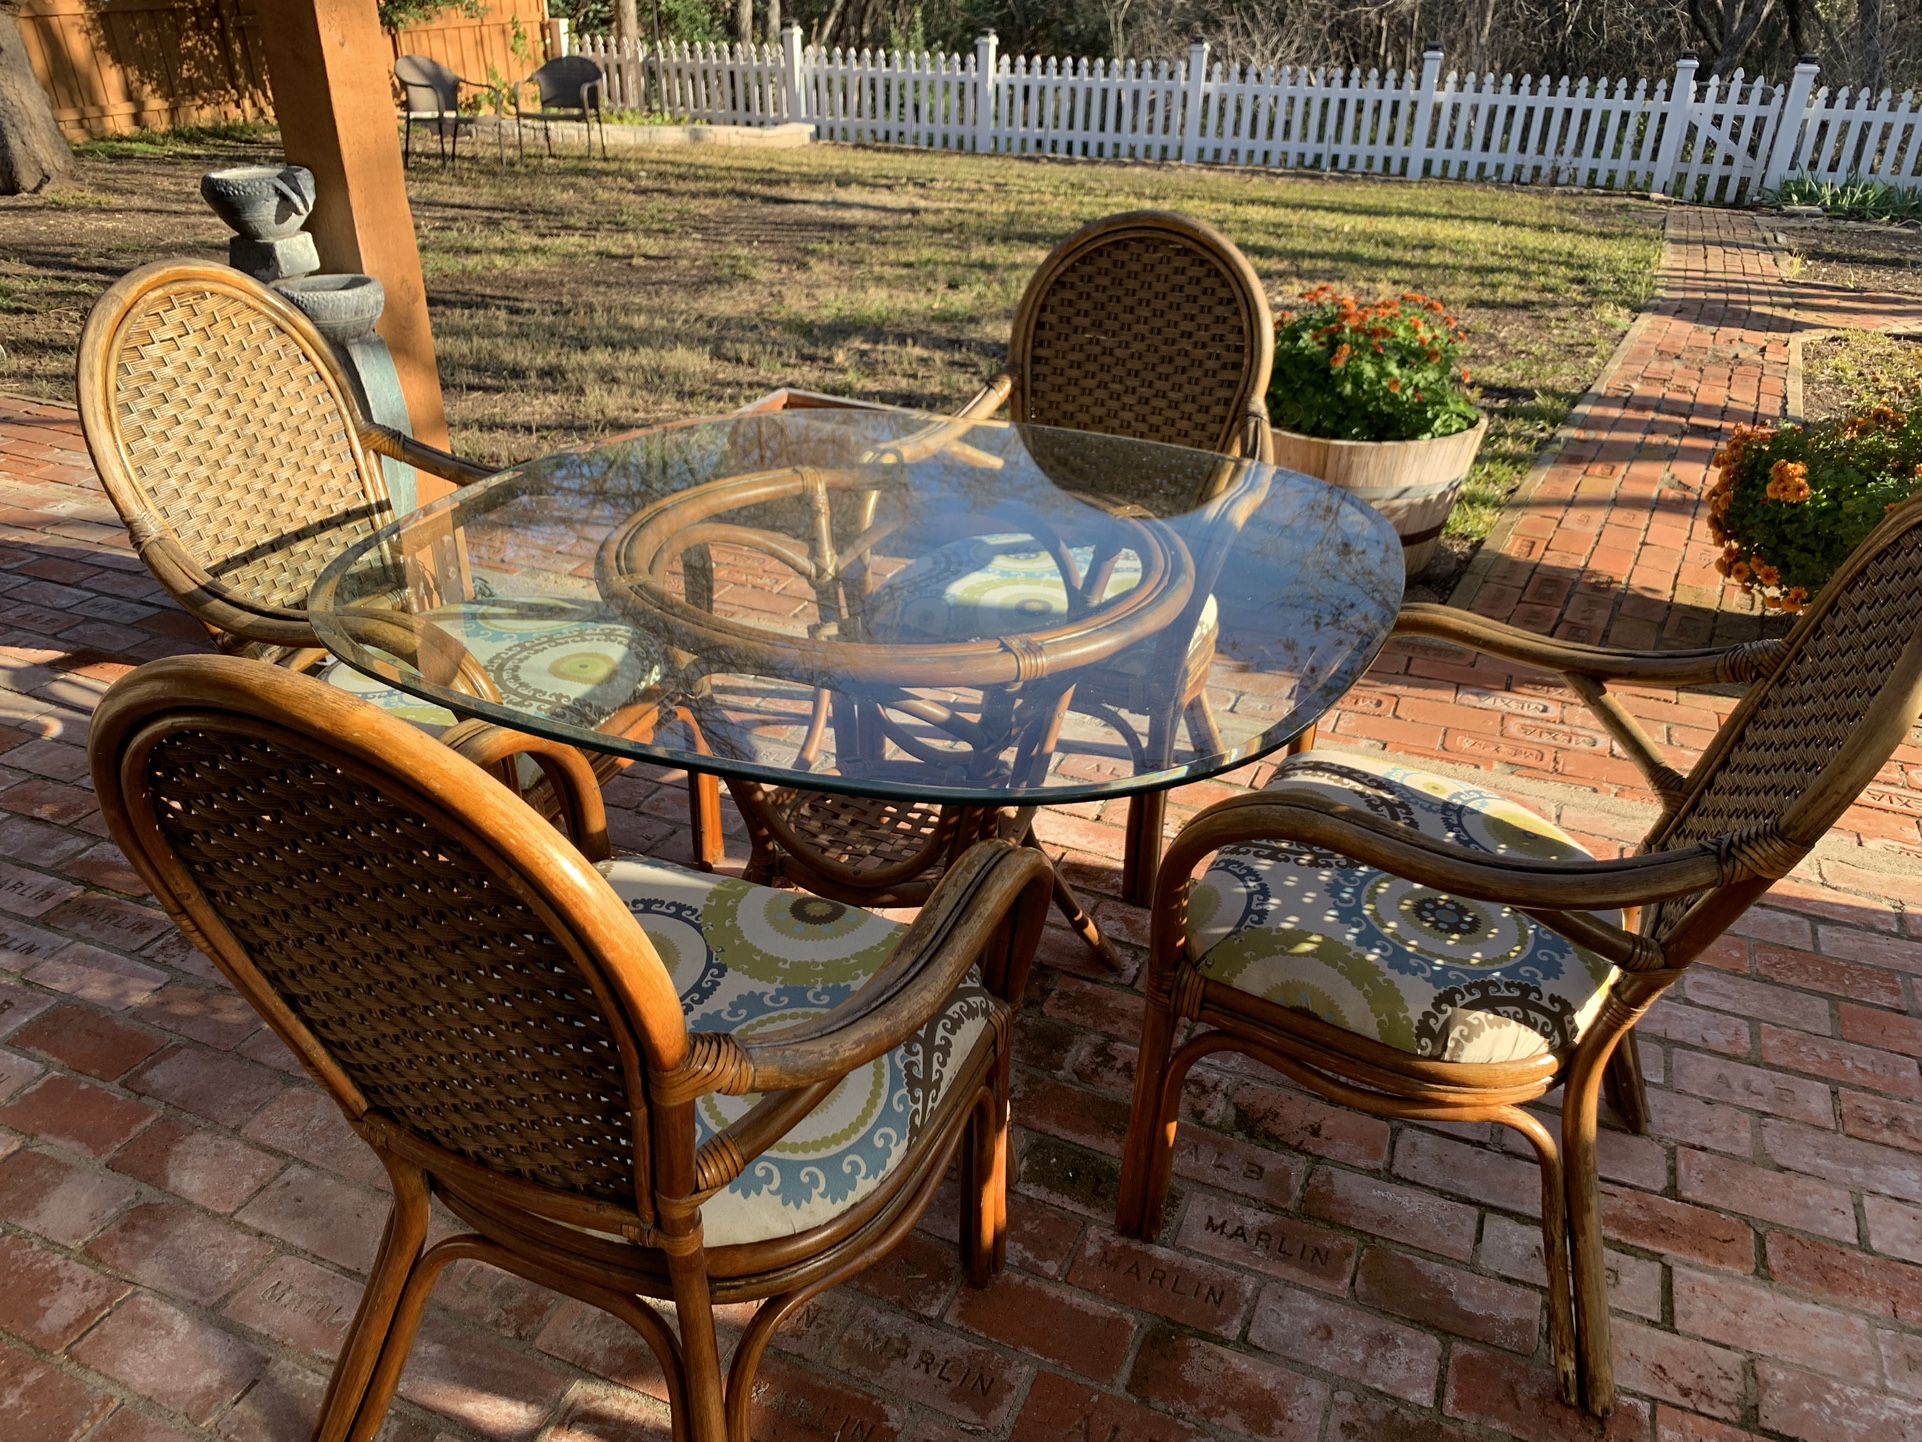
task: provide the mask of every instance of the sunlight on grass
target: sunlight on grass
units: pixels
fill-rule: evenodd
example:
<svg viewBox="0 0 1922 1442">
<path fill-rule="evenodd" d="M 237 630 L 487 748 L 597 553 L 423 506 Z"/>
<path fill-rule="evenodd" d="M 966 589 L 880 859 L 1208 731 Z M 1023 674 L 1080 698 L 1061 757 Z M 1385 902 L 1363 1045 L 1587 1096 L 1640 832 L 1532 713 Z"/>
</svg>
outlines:
<svg viewBox="0 0 1922 1442">
<path fill-rule="evenodd" d="M 1481 536 L 1541 445 L 1592 379 L 1648 292 L 1659 247 L 1659 211 L 1628 199 L 1470 186 L 1314 179 L 1223 169 L 1020 160 L 827 146 L 789 151 L 652 151 L 600 161 L 576 155 L 446 169 L 429 159 L 408 172 L 456 449 L 501 463 L 625 428 L 729 408 L 785 384 L 940 410 L 960 404 L 1000 365 L 1015 301 L 1051 245 L 1083 222 L 1127 208 L 1177 209 L 1218 225 L 1243 248 L 1279 303 L 1324 280 L 1368 296 L 1416 288 L 1451 303 L 1470 326 L 1470 362 L 1491 414 L 1491 433 L 1451 530 Z M 200 172 L 261 149 L 256 129 L 128 139 L 86 146 L 81 185 L 0 222 L 0 241 L 24 221 L 41 263 L 0 266 L 14 308 L 75 312 L 116 273 L 154 255 L 223 252 L 224 235 L 194 195 Z M 68 393 L 70 325 L 0 359 L 0 386 L 42 394 Z M 67 274 L 50 274 L 43 257 L 64 243 L 33 232 L 69 226 Z"/>
</svg>

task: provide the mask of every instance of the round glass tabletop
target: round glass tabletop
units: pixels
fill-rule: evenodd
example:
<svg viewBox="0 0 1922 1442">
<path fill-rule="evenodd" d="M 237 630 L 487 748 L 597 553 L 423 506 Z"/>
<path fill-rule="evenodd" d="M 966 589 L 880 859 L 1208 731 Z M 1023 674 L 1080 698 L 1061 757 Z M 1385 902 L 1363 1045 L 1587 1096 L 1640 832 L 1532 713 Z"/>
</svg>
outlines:
<svg viewBox="0 0 1922 1442">
<path fill-rule="evenodd" d="M 1314 479 L 1251 461 L 1079 431 L 849 408 L 739 415 L 668 428 L 518 466 L 401 518 L 327 567 L 309 598 L 313 621 L 327 648 L 348 664 L 330 678 L 431 725 L 445 709 L 601 751 L 776 785 L 981 805 L 1064 802 L 1143 792 L 1226 770 L 1287 743 L 1348 691 L 1383 643 L 1401 602 L 1403 566 L 1397 535 L 1373 509 Z"/>
</svg>

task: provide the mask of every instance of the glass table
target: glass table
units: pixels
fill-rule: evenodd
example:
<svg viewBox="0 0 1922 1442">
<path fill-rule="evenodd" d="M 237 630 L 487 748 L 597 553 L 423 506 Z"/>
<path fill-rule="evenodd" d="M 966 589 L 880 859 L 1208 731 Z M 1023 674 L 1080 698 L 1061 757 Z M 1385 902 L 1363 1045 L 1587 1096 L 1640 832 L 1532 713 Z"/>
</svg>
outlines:
<svg viewBox="0 0 1922 1442">
<path fill-rule="evenodd" d="M 309 609 L 326 647 L 369 681 L 466 715 L 607 753 L 723 778 L 741 802 L 757 852 L 751 875 L 784 875 L 844 900 L 906 901 L 959 847 L 1039 805 L 1141 796 L 1233 768 L 1296 738 L 1351 687 L 1385 640 L 1402 598 L 1400 541 L 1374 510 L 1322 482 L 1255 462 L 1110 436 L 998 422 L 956 422 L 896 411 L 816 409 L 742 415 L 675 426 L 517 466 L 402 518 L 330 565 L 314 586 Z"/>
</svg>

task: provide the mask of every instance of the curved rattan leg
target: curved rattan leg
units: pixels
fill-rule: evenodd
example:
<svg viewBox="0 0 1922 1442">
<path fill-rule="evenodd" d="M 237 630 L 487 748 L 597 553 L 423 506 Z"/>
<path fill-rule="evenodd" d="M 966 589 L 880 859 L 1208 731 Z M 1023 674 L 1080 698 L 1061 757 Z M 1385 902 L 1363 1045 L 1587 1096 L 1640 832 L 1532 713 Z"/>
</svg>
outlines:
<svg viewBox="0 0 1922 1442">
<path fill-rule="evenodd" d="M 346 1442 L 372 1442 L 383 1425 L 417 1333 L 425 1303 L 443 1268 L 469 1254 L 470 1243 L 482 1240 L 465 1234 L 438 1243 L 415 1261 L 394 1311 L 369 1384 L 346 1436 Z"/>
<path fill-rule="evenodd" d="M 424 1176 L 418 1168 L 384 1156 L 392 1184 L 393 1201 L 369 1279 L 331 1375 L 313 1434 L 314 1442 L 339 1442 L 348 1435 L 388 1340 L 399 1305 L 424 1245 L 430 1220 L 429 1195 Z"/>
<path fill-rule="evenodd" d="M 1171 1000 L 1151 984 L 1136 1063 L 1136 1084 L 1125 1143 L 1116 1224 L 1123 1234 L 1147 1240 L 1158 1230 L 1170 1178 L 1181 1084 L 1193 1057 L 1169 1059 L 1176 1021 Z"/>
<path fill-rule="evenodd" d="M 1548 1128 L 1535 1115 L 1519 1108 L 1504 1108 L 1495 1118 L 1522 1134 L 1534 1147 L 1541 1172 L 1543 1249 L 1548 1295 L 1551 1354 L 1562 1399 L 1574 1406 L 1579 1400 L 1578 1373 L 1572 1301 L 1566 1182 L 1560 1149 Z"/>
<path fill-rule="evenodd" d="M 1588 1410 L 1598 1416 L 1608 1416 L 1614 1404 L 1608 1291 L 1600 1211 L 1596 1148 L 1601 1087 L 1613 1047 L 1604 1043 L 1589 1049 L 1578 1049 L 1564 1081 L 1562 1153 L 1567 1193 L 1582 1398 Z M 1597 1030 L 1606 1023 L 1607 1008 Z"/>
<path fill-rule="evenodd" d="M 1305 754 L 1314 748 L 1318 734 L 1318 725 L 1310 725 L 1286 745 L 1284 749 L 1285 755 L 1291 757 Z"/>
<path fill-rule="evenodd" d="M 1649 1111 L 1644 1078 L 1635 1031 L 1630 1031 L 1623 1036 L 1609 1060 L 1605 1074 L 1605 1095 L 1627 1129 L 1634 1134 L 1644 1134 L 1649 1124 Z"/>
<path fill-rule="evenodd" d="M 1227 749 L 1227 743 L 1218 726 L 1204 691 L 1197 693 L 1184 709 L 1184 717 L 1197 752 L 1204 755 L 1218 755 Z"/>
</svg>

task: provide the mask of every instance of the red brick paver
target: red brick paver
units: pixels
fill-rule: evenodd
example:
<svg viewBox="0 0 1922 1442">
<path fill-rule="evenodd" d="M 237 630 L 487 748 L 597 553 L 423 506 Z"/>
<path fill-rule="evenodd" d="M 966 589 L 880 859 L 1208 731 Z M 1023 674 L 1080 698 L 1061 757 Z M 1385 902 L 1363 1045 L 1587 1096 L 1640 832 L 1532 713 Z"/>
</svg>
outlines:
<svg viewBox="0 0 1922 1442">
<path fill-rule="evenodd" d="M 1232 1058 L 1197 1068 L 1168 1225 L 1152 1247 L 1119 1239 L 1109 1225 L 1141 1006 L 1133 987 L 1093 971 L 1075 939 L 1055 928 L 1018 1027 L 1018 1172 L 1007 1277 L 977 1293 L 959 1279 L 951 1193 L 887 1263 L 809 1306 L 779 1337 L 756 1401 L 762 1439 L 1204 1442 L 1494 1442 L 1922 1439 L 1922 925 L 1922 751 L 1907 749 L 1831 839 L 1651 1012 L 1643 1033 L 1654 1120 L 1648 1137 L 1606 1134 L 1601 1157 L 1623 1405 L 1604 1428 L 1559 1405 L 1546 1355 L 1536 1171 L 1519 1144 L 1484 1127 L 1393 1126 L 1321 1103 Z M 381 1179 L 334 1113 L 201 958 L 163 925 L 99 825 L 80 764 L 91 706 L 128 664 L 197 644 L 127 551 L 64 408 L 0 400 L 0 1436 L 12 1442 L 244 1442 L 305 1436 L 379 1226 Z M 1749 217 L 1676 210 L 1660 290 L 1464 582 L 1459 600 L 1539 630 L 1624 644 L 1686 644 L 1753 634 L 1759 623 L 1712 584 L 1699 510 L 1709 457 L 1726 425 L 1780 413 L 1797 329 L 1898 317 L 1895 304 L 1787 285 Z M 483 1267 L 444 1280 L 386 1436 L 408 1442 L 596 1442 L 668 1435 L 659 1379 L 644 1349 L 611 1320 Z M 1431 647 L 1396 647 L 1325 727 L 1325 743 L 1414 753 L 1455 772 L 1486 773 L 1606 854 L 1635 841 L 1651 810 L 1628 763 L 1554 687 Z M 1118 937 L 1139 939 L 1143 919 L 1116 899 L 1119 803 L 1052 817 L 1043 828 Z M 632 773 L 610 788 L 620 843 L 670 856 L 683 844 L 675 790 Z M 1655 738 L 1692 754 L 1729 709 L 1728 696 L 1627 695 Z M 1177 798 L 1177 814 L 1267 777 L 1258 765 Z"/>
</svg>

